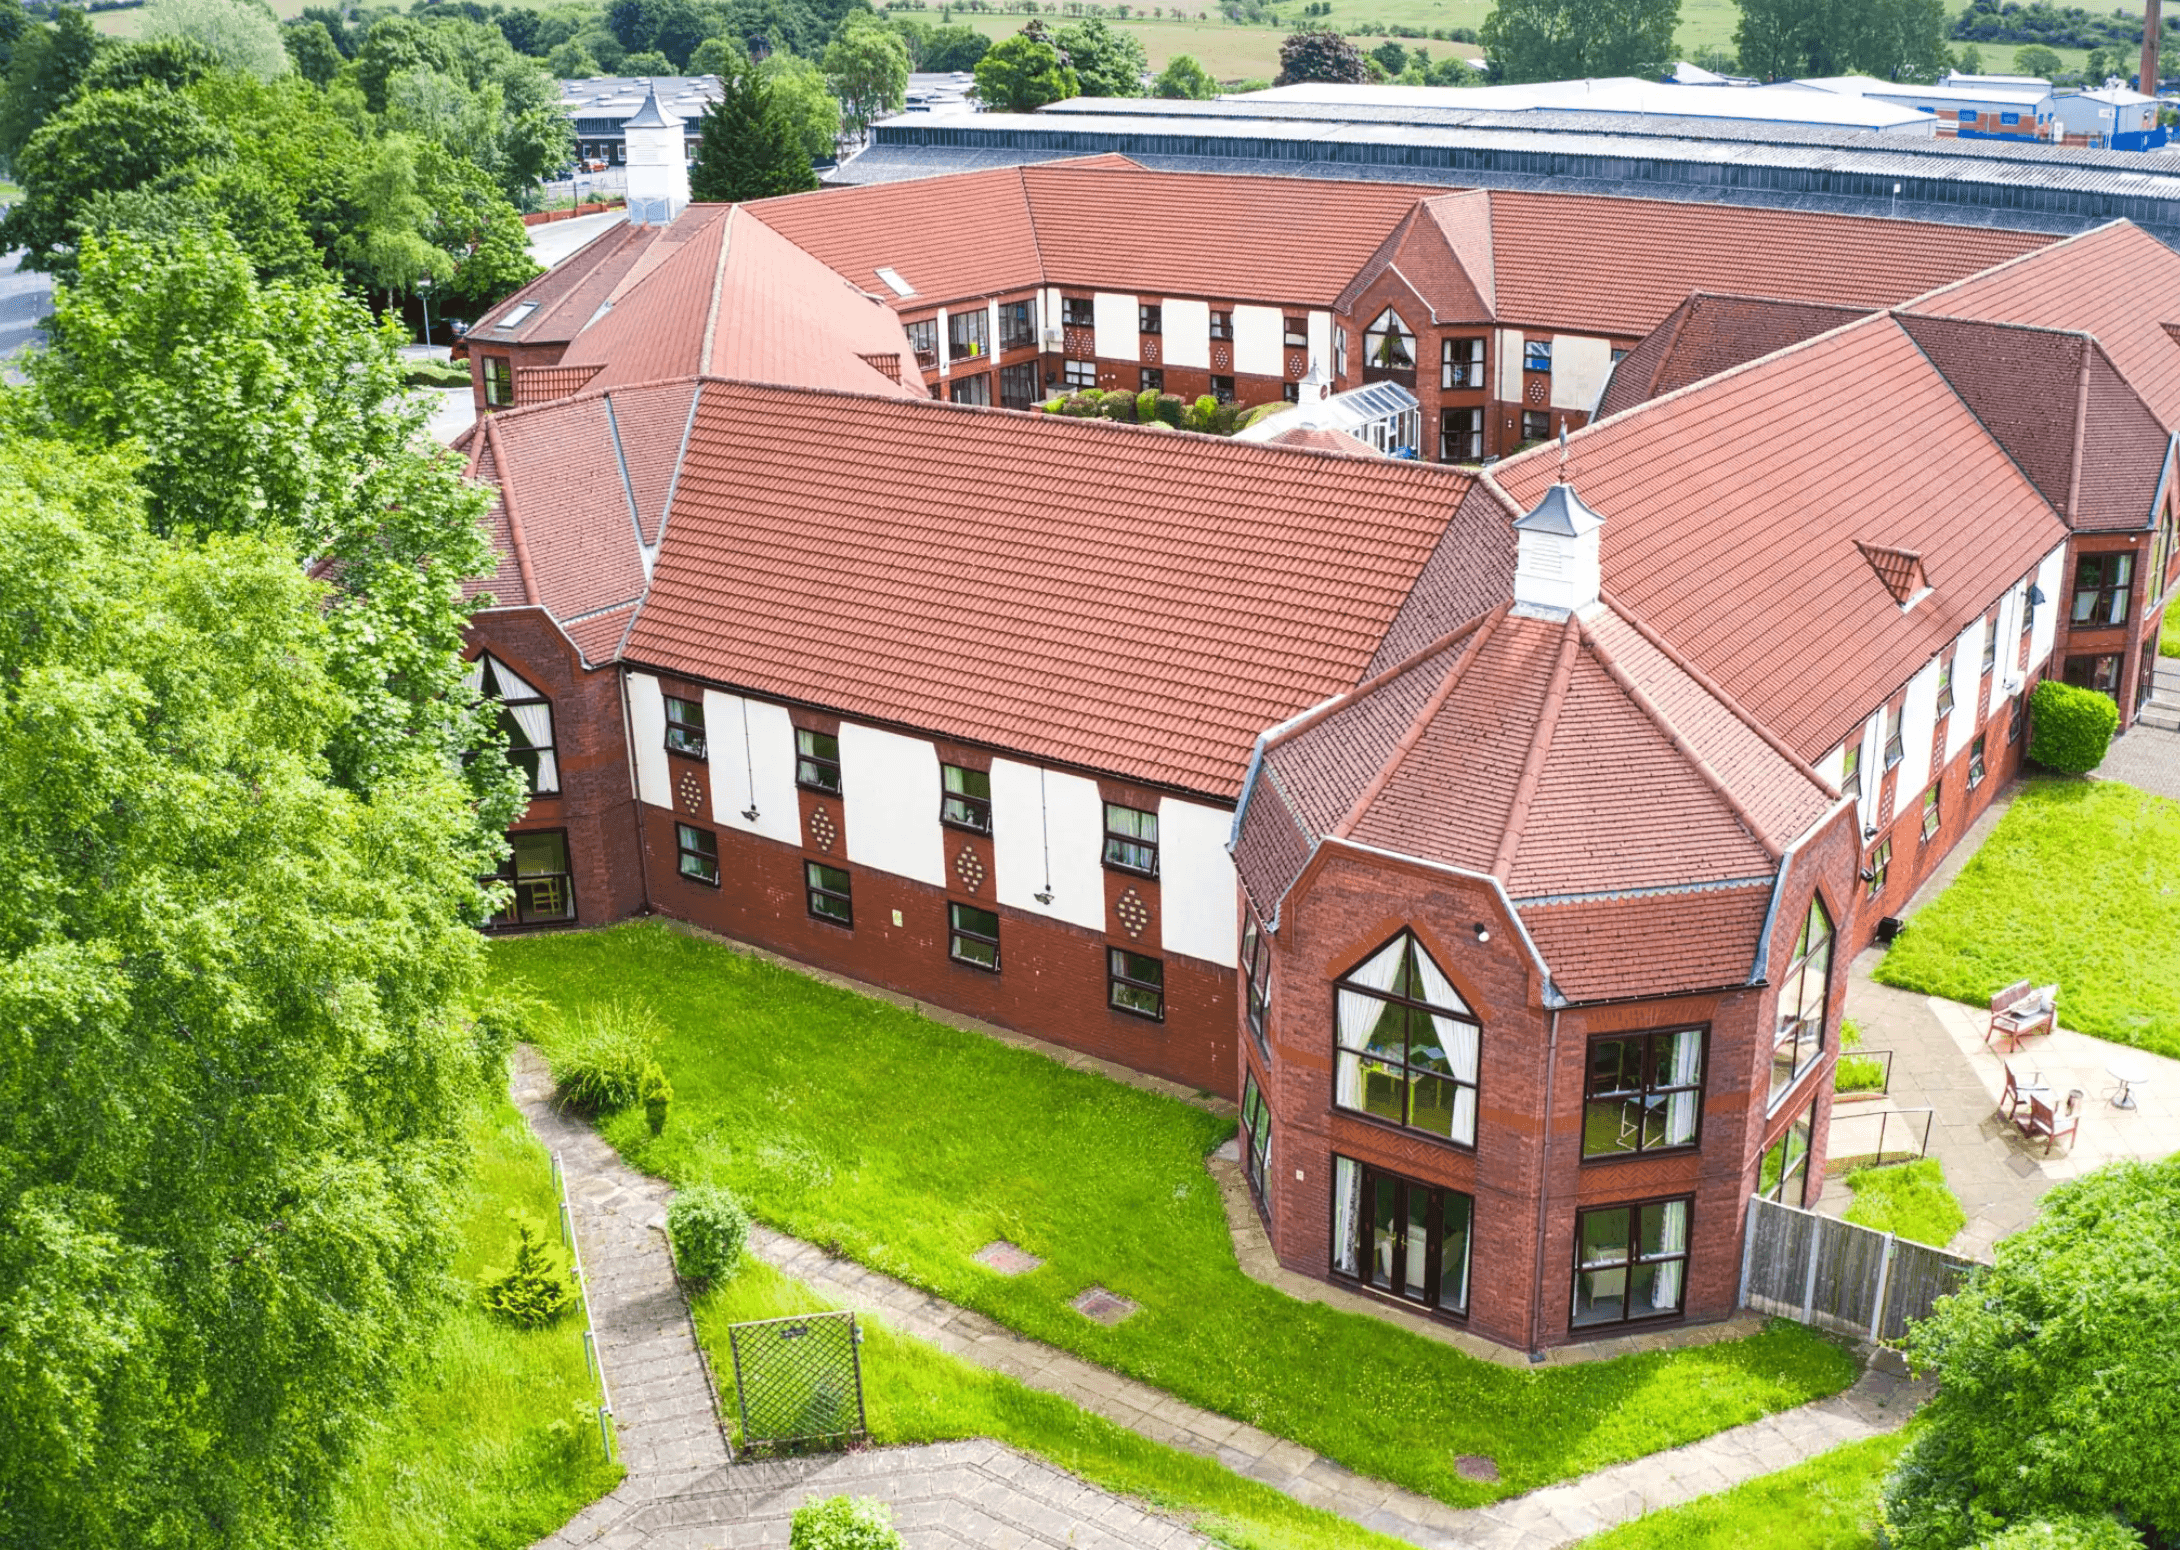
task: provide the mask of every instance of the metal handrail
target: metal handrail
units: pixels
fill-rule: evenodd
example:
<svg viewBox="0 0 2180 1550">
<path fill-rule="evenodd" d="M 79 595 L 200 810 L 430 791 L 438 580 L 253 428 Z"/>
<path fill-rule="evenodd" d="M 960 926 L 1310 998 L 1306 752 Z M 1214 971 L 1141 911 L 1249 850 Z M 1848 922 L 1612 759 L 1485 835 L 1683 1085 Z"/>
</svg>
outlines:
<svg viewBox="0 0 2180 1550">
<path fill-rule="evenodd" d="M 607 1461 L 615 1458 L 610 1392 L 597 1339 L 591 1299 L 573 1223 L 572 1206 L 569 1198 L 560 1153 L 555 1151 L 550 1154 L 555 1184 L 560 1197 L 559 1212 L 563 1240 L 570 1253 L 572 1274 L 577 1286 L 584 1313 L 583 1341 L 587 1364 L 598 1385 L 599 1399 L 597 1410 L 601 1442 Z"/>
<path fill-rule="evenodd" d="M 1839 1062 L 1859 1058 L 1880 1060 L 1883 1067 L 1883 1078 L 1875 1089 L 1860 1088 L 1851 1090 L 1834 1087 L 1837 1099 L 1860 1100 L 1875 1099 L 1889 1095 L 1890 1076 L 1895 1052 L 1889 1049 L 1858 1049 L 1840 1051 Z"/>
</svg>

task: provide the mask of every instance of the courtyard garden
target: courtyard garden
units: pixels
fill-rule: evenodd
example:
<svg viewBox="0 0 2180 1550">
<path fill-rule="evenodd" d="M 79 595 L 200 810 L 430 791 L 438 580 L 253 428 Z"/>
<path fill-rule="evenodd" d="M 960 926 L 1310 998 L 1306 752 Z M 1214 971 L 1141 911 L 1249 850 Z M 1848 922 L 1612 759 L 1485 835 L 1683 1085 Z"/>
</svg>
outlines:
<svg viewBox="0 0 2180 1550">
<path fill-rule="evenodd" d="M 1917 913 L 1874 972 L 1880 982 L 1983 1007 L 1995 992 L 2019 979 L 2058 984 L 2059 1019 L 2067 1028 L 2170 1056 L 2180 1054 L 2180 804 L 2117 782 L 2046 778 L 2026 781 L 1989 838 L 1941 896 Z"/>
<path fill-rule="evenodd" d="M 1932 1156 L 1910 1162 L 1854 1170 L 1844 1180 L 1853 1198 L 1845 1214 L 1847 1221 L 1941 1249 L 1951 1242 L 1966 1223 L 1966 1213 L 1945 1180 L 1941 1161 Z"/>
<path fill-rule="evenodd" d="M 493 964 L 503 987 L 540 996 L 561 1026 L 639 997 L 662 1028 L 656 1055 L 674 1094 L 670 1120 L 654 1137 L 640 1105 L 605 1116 L 600 1130 L 632 1163 L 676 1182 L 730 1187 L 761 1220 L 1189 1401 L 1293 1440 L 1359 1471 L 1459 1505 L 1479 1504 L 1683 1443 L 1843 1389 L 1856 1375 L 1852 1356 L 1821 1336 L 1784 1322 L 1744 1341 L 1526 1370 L 1481 1361 L 1392 1325 L 1286 1297 L 1241 1273 L 1205 1155 L 1233 1132 L 1233 1121 L 842 989 L 660 924 L 495 942 Z M 1094 1284 L 1137 1302 L 1140 1312 L 1109 1328 L 1075 1313 L 1068 1300 Z M 1002 1238 L 1045 1262 L 1022 1276 L 1000 1277 L 971 1257 Z M 1463 1478 L 1455 1464 L 1462 1454 L 1491 1458 L 1501 1477 L 1493 1484 Z"/>
</svg>

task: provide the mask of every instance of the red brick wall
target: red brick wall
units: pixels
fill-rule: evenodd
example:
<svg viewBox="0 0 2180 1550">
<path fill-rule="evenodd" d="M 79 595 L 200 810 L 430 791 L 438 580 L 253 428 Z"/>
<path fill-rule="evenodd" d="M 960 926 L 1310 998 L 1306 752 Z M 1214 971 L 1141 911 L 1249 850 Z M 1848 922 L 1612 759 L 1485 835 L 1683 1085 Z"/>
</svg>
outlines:
<svg viewBox="0 0 2180 1550">
<path fill-rule="evenodd" d="M 487 358 L 506 358 L 510 363 L 510 373 L 529 368 L 557 365 L 571 341 L 556 341 L 531 345 L 472 339 L 467 342 L 468 360 L 471 371 L 474 407 L 479 415 L 514 406 L 510 404 L 490 405 L 486 401 L 485 370 Z"/>
</svg>

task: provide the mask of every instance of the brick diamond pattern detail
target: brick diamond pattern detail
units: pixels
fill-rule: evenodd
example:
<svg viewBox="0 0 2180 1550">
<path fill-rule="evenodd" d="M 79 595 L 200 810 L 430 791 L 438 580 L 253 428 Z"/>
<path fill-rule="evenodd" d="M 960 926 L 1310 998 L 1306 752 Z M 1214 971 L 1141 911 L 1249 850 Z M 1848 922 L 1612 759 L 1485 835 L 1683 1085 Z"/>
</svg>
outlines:
<svg viewBox="0 0 2180 1550">
<path fill-rule="evenodd" d="M 1131 938 L 1140 939 L 1150 922 L 1150 912 L 1148 906 L 1134 887 L 1130 885 L 1115 903 L 1115 914 Z"/>
<path fill-rule="evenodd" d="M 1101 1287 L 1091 1286 L 1071 1300 L 1070 1306 L 1087 1318 L 1107 1326 L 1117 1325 L 1138 1310 L 1138 1305 Z"/>
<path fill-rule="evenodd" d="M 1095 357 L 1094 333 L 1092 329 L 1078 326 L 1064 328 L 1064 351 L 1069 358 L 1088 359 Z"/>
<path fill-rule="evenodd" d="M 1004 1276 L 1017 1276 L 1037 1269 L 1044 1263 L 1042 1259 L 1005 1240 L 996 1240 L 978 1251 L 972 1256 L 977 1262 Z"/>
<path fill-rule="evenodd" d="M 964 888 L 974 895 L 986 879 L 986 869 L 973 847 L 965 844 L 955 858 L 954 869 Z"/>
<path fill-rule="evenodd" d="M 1160 361 L 1161 340 L 1157 335 L 1146 335 L 1141 337 L 1141 349 L 1140 356 L 1142 363 L 1157 365 Z"/>
<path fill-rule="evenodd" d="M 1525 394 L 1529 403 L 1541 405 L 1545 402 L 1546 392 L 1546 385 L 1544 380 L 1540 378 L 1530 380 Z"/>
<path fill-rule="evenodd" d="M 1211 350 L 1211 362 L 1214 370 L 1223 371 L 1231 370 L 1231 348 L 1225 343 L 1213 343 Z"/>
<path fill-rule="evenodd" d="M 809 826 L 814 842 L 822 852 L 830 853 L 838 837 L 838 829 L 828 809 L 821 804 L 813 808 Z"/>
<path fill-rule="evenodd" d="M 1304 355 L 1297 353 L 1288 355 L 1286 363 L 1287 376 L 1292 379 L 1298 380 L 1304 376 L 1306 369 L 1306 359 Z"/>
<path fill-rule="evenodd" d="M 702 784 L 692 771 L 683 770 L 677 783 L 677 791 L 681 802 L 687 813 L 693 816 L 699 813 L 702 803 Z"/>
</svg>

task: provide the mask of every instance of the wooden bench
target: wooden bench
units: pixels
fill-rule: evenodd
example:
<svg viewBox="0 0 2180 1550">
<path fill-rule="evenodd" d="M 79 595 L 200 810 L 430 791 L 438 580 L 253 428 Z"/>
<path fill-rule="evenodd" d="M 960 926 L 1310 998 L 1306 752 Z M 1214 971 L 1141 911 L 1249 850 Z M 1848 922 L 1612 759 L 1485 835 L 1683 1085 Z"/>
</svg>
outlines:
<svg viewBox="0 0 2180 1550">
<path fill-rule="evenodd" d="M 1991 998 L 1985 1038 L 1987 1049 L 1996 1040 L 2003 1039 L 2006 1053 L 2017 1052 L 2022 1039 L 2037 1033 L 2049 1034 L 2056 1028 L 2056 984 L 2036 988 L 2026 979 L 2003 989 Z"/>
</svg>

